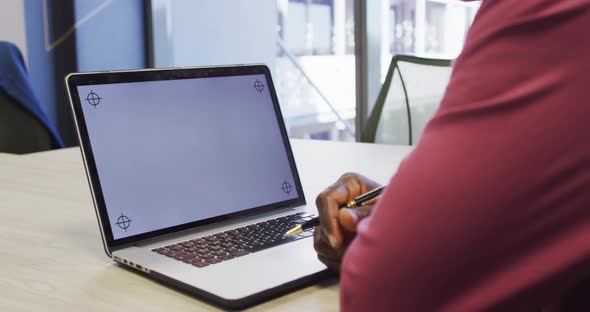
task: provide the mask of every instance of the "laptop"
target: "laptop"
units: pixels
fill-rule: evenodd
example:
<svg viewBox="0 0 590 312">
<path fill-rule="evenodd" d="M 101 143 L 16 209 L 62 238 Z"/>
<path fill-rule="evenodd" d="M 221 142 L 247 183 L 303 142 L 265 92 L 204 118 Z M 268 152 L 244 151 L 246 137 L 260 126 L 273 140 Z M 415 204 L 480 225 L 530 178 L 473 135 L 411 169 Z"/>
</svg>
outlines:
<svg viewBox="0 0 590 312">
<path fill-rule="evenodd" d="M 219 67 L 162 69 L 70 74 L 65 78 L 86 171 L 106 254 L 115 261 L 138 272 L 227 308 L 243 308 L 315 282 L 327 275 L 326 267 L 318 260 L 313 247 L 313 231 L 307 231 L 292 238 L 282 236 L 291 227 L 313 218 L 306 202 L 269 69 L 262 64 Z"/>
</svg>

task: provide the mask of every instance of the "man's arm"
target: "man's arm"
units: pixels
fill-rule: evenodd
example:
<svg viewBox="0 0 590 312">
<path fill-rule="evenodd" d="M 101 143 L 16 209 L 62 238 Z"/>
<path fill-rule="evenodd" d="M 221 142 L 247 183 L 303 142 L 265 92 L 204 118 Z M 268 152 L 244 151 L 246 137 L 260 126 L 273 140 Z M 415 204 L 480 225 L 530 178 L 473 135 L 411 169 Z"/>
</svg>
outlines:
<svg viewBox="0 0 590 312">
<path fill-rule="evenodd" d="M 357 236 L 345 253 L 341 276 L 341 304 L 344 311 L 369 309 L 395 311 L 473 311 L 500 307 L 508 309 L 534 309 L 556 299 L 577 278 L 588 272 L 590 228 L 590 148 L 585 137 L 590 131 L 586 118 L 590 113 L 588 104 L 590 80 L 584 55 L 590 54 L 590 45 L 584 30 L 590 27 L 590 9 L 587 1 L 544 1 L 530 2 L 486 1 L 482 6 L 468 37 L 465 49 L 458 60 L 445 97 L 437 114 L 427 127 L 417 147 L 401 166 L 371 216 L 360 223 Z"/>
</svg>

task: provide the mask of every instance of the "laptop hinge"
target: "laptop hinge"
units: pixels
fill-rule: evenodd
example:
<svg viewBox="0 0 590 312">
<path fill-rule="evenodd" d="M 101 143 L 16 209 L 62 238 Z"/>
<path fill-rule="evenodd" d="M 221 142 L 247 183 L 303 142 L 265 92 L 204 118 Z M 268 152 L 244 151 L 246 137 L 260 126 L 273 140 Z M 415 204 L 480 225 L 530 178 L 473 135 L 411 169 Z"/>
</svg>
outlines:
<svg viewBox="0 0 590 312">
<path fill-rule="evenodd" d="M 235 223 L 247 222 L 249 220 L 258 220 L 282 214 L 287 214 L 290 212 L 297 211 L 299 207 L 286 207 L 275 211 L 258 214 L 254 216 L 246 216 L 230 220 L 226 220 L 218 222 L 197 227 L 198 228 L 189 229 L 152 238 L 146 239 L 117 247 L 118 250 L 136 246 L 143 246 L 153 244 L 161 241 L 173 239 L 210 230 Z"/>
</svg>

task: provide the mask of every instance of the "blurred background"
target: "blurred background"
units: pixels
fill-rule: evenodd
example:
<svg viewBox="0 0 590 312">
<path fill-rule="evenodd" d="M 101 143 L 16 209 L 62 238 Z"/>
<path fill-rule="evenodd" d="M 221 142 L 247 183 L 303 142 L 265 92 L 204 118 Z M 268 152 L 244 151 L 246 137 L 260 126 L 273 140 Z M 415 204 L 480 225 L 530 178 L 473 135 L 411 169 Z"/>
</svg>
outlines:
<svg viewBox="0 0 590 312">
<path fill-rule="evenodd" d="M 290 137 L 350 141 L 357 140 L 380 90 L 393 55 L 404 54 L 435 58 L 455 59 L 461 51 L 465 37 L 479 7 L 479 3 L 447 0 L 214 0 L 2 0 L 0 4 L 0 39 L 15 43 L 23 54 L 34 90 L 48 119 L 59 132 L 66 146 L 73 146 L 76 142 L 62 78 L 69 72 L 163 67 L 196 66 L 253 63 L 264 63 L 271 68 L 281 107 Z"/>
</svg>

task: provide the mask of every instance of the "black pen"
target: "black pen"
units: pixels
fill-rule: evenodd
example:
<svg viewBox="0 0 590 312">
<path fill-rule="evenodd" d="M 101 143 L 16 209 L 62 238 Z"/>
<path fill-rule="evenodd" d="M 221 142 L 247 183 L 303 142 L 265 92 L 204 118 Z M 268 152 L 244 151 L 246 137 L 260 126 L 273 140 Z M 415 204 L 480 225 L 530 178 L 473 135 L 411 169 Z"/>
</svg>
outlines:
<svg viewBox="0 0 590 312">
<path fill-rule="evenodd" d="M 353 208 L 369 204 L 375 201 L 383 191 L 386 186 L 381 186 L 359 196 L 348 202 L 339 208 Z M 299 225 L 286 232 L 284 236 L 287 237 L 298 234 L 308 229 L 313 228 L 320 225 L 319 217 L 316 217 Z"/>
</svg>

